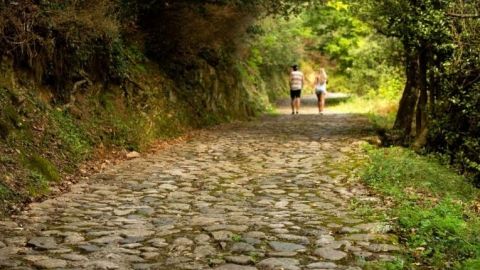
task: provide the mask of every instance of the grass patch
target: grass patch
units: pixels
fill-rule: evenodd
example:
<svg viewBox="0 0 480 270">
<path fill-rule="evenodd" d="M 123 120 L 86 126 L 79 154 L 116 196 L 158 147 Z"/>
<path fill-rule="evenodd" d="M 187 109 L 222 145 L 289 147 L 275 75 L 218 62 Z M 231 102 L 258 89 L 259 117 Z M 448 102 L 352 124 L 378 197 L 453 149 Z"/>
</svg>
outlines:
<svg viewBox="0 0 480 270">
<path fill-rule="evenodd" d="M 85 159 L 92 150 L 92 147 L 86 135 L 76 124 L 69 114 L 63 111 L 55 110 L 51 114 L 52 118 L 55 123 L 58 130 L 58 135 L 63 143 L 72 154 L 71 158 L 76 161 L 80 161 Z"/>
<path fill-rule="evenodd" d="M 0 184 L 0 201 L 9 200 L 13 198 L 13 192 L 6 186 L 1 183 Z"/>
<path fill-rule="evenodd" d="M 478 214 L 473 210 L 480 197 L 480 191 L 475 188 L 469 180 L 462 176 L 458 175 L 433 157 L 419 156 L 410 150 L 401 148 L 392 148 L 384 149 L 368 148 L 369 161 L 362 173 L 362 179 L 370 186 L 388 198 L 393 204 L 389 214 L 397 218 L 397 228 L 403 243 L 407 247 L 406 269 L 413 268 L 414 263 L 434 269 L 476 269 L 480 260 L 480 219 Z M 378 268 L 382 269 L 402 269 L 400 268 Z"/>
<path fill-rule="evenodd" d="M 26 189 L 29 195 L 33 197 L 37 197 L 48 194 L 49 190 L 49 182 L 44 175 L 41 174 L 34 171 L 32 171 L 29 176 L 26 185 L 27 183 Z"/>
<path fill-rule="evenodd" d="M 234 242 L 242 242 L 243 240 L 242 236 L 235 234 L 231 236 L 231 240 Z"/>
<path fill-rule="evenodd" d="M 340 102 L 334 102 L 328 107 L 336 112 L 345 113 L 364 114 L 368 116 L 369 120 L 373 123 L 374 127 L 384 129 L 390 128 L 394 122 L 398 106 L 398 101 L 395 99 L 386 99 L 379 97 L 356 97 L 354 96 L 350 98 L 345 100 L 340 100 Z"/>
<path fill-rule="evenodd" d="M 51 162 L 44 158 L 38 155 L 34 154 L 31 154 L 33 155 L 24 158 L 27 166 L 32 172 L 34 176 L 33 178 L 37 179 L 38 177 L 36 176 L 40 176 L 46 180 L 44 181 L 51 181 L 56 182 L 60 181 L 60 175 L 58 171 L 54 165 Z"/>
</svg>

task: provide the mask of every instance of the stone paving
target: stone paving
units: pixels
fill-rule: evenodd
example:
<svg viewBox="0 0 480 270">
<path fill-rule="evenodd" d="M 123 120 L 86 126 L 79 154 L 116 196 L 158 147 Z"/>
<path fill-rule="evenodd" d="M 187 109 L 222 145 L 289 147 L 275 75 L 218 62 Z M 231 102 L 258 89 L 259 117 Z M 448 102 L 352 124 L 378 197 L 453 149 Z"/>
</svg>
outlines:
<svg viewBox="0 0 480 270">
<path fill-rule="evenodd" d="M 197 269 L 240 270 L 361 269 L 366 261 L 391 260 L 398 249 L 395 236 L 388 233 L 389 225 L 373 221 L 357 214 L 350 204 L 352 198 L 358 201 L 378 201 L 367 190 L 354 181 L 349 181 L 352 172 L 342 171 L 340 164 L 360 159 L 359 144 L 371 135 L 365 120 L 359 116 L 335 114 L 304 114 L 315 110 L 311 108 L 298 115 L 268 116 L 253 122 L 231 124 L 200 132 L 192 141 L 169 148 L 157 154 L 126 162 L 73 187 L 71 192 L 45 202 L 32 204 L 29 209 L 14 219 L 0 222 L 0 269 Z"/>
</svg>

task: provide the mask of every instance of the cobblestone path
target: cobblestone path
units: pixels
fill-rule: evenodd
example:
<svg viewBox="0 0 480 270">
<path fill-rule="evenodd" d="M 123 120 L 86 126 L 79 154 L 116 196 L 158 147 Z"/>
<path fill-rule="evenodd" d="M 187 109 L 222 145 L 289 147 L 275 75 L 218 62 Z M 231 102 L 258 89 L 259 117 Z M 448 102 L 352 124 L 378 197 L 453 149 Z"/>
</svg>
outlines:
<svg viewBox="0 0 480 270">
<path fill-rule="evenodd" d="M 172 147 L 158 154 L 126 162 L 73 187 L 72 191 L 57 198 L 30 205 L 30 209 L 11 221 L 0 221 L 0 269 L 203 269 L 234 270 L 361 269 L 366 261 L 389 260 L 398 248 L 394 236 L 388 233 L 389 226 L 358 215 L 351 206 L 350 200 L 354 197 L 358 201 L 375 201 L 361 185 L 349 180 L 352 174 L 339 165 L 359 160 L 358 144 L 371 135 L 363 118 L 352 115 L 328 114 L 304 114 L 296 116 L 287 115 L 269 116 L 255 122 L 231 124 L 200 132 L 192 141 Z"/>
</svg>

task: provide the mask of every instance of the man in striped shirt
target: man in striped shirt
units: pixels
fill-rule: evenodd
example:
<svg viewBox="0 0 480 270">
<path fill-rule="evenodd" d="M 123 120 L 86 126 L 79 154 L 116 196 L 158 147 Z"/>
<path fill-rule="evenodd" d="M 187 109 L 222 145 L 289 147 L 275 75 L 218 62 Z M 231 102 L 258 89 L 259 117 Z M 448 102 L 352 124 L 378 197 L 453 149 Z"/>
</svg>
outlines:
<svg viewBox="0 0 480 270">
<path fill-rule="evenodd" d="M 292 115 L 296 113 L 297 114 L 299 113 L 300 103 L 301 93 L 304 83 L 304 76 L 302 72 L 298 70 L 298 66 L 293 64 L 292 68 L 292 72 L 290 74 L 290 89 L 291 101 Z"/>
</svg>

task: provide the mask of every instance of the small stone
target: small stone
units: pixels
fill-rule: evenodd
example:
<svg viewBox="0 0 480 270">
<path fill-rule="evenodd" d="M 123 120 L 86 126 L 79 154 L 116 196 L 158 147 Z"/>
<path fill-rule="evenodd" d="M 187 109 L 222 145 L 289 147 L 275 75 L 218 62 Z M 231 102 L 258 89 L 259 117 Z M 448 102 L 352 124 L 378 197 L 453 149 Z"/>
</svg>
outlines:
<svg viewBox="0 0 480 270">
<path fill-rule="evenodd" d="M 139 237 L 147 237 L 152 236 L 155 232 L 151 230 L 148 230 L 141 228 L 137 229 L 135 229 L 125 230 L 121 231 L 120 234 L 122 237 L 130 238 Z"/>
<path fill-rule="evenodd" d="M 263 260 L 257 264 L 257 268 L 261 270 L 280 270 L 278 269 L 287 270 L 301 270 L 300 266 L 298 268 L 299 262 L 297 259 L 285 258 L 269 258 L 264 260 Z"/>
<path fill-rule="evenodd" d="M 0 242 L 0 249 L 3 248 L 7 247 L 6 246 L 6 244 L 1 241 Z"/>
<path fill-rule="evenodd" d="M 247 238 L 243 238 L 243 241 L 252 245 L 258 245 L 262 243 L 261 239 L 260 241 L 259 239 L 246 237 Z"/>
<path fill-rule="evenodd" d="M 10 237 L 2 240 L 6 243 L 7 246 L 9 246 L 24 247 L 27 242 L 27 241 L 26 237 L 22 236 L 17 236 L 15 237 Z"/>
<path fill-rule="evenodd" d="M 174 185 L 168 184 L 163 184 L 158 187 L 160 189 L 164 189 L 173 191 L 178 189 L 178 187 Z"/>
<path fill-rule="evenodd" d="M 316 262 L 318 263 L 314 263 L 307 265 L 308 270 L 309 269 L 336 269 L 337 267 L 337 265 L 335 263 L 331 262 Z"/>
<path fill-rule="evenodd" d="M 126 156 L 127 159 L 135 159 L 140 157 L 141 156 L 140 153 L 136 152 L 137 151 L 133 151 L 126 154 Z"/>
<path fill-rule="evenodd" d="M 249 266 L 238 265 L 234 264 L 227 264 L 219 266 L 215 268 L 213 269 L 215 270 L 257 270 L 257 268 Z"/>
<path fill-rule="evenodd" d="M 143 246 L 142 244 L 138 243 L 129 243 L 131 244 L 126 244 L 122 245 L 122 248 L 133 249 L 138 248 Z"/>
<path fill-rule="evenodd" d="M 66 255 L 62 255 L 62 258 L 70 261 L 86 261 L 89 259 L 85 256 L 84 256 L 76 254 L 64 254 Z"/>
<path fill-rule="evenodd" d="M 123 238 L 118 236 L 107 236 L 99 238 L 90 241 L 91 243 L 103 245 L 109 244 L 116 243 L 120 242 Z"/>
<path fill-rule="evenodd" d="M 285 251 L 289 252 L 296 251 L 305 251 L 306 249 L 306 247 L 302 245 L 285 242 L 272 241 L 268 244 L 276 251 L 281 251 L 281 252 Z"/>
<path fill-rule="evenodd" d="M 140 244 L 141 245 L 139 242 L 143 242 L 145 239 L 145 237 L 128 237 L 121 240 L 120 243 L 121 244 L 125 245 L 126 244 L 132 245 L 136 245 Z"/>
<path fill-rule="evenodd" d="M 177 256 L 175 257 L 171 257 L 167 258 L 167 259 L 165 263 L 167 265 L 174 265 L 182 263 L 186 263 L 191 261 L 191 259 L 187 257 L 181 256 Z"/>
<path fill-rule="evenodd" d="M 232 241 L 232 237 L 234 234 L 232 232 L 228 231 L 214 231 L 216 232 L 212 232 L 212 234 L 213 238 L 217 241 Z"/>
<path fill-rule="evenodd" d="M 401 249 L 397 246 L 388 244 L 371 244 L 365 247 L 370 251 L 375 252 L 380 252 L 397 251 Z"/>
<path fill-rule="evenodd" d="M 133 213 L 137 210 L 135 209 L 114 209 L 113 211 L 114 215 L 119 216 L 125 216 Z"/>
<path fill-rule="evenodd" d="M 28 245 L 40 250 L 46 250 L 53 249 L 57 248 L 57 244 L 54 238 L 52 237 L 35 237 L 37 238 L 32 238 L 29 242 L 28 240 Z"/>
<path fill-rule="evenodd" d="M 222 221 L 222 219 L 218 218 L 206 217 L 200 216 L 196 216 L 195 218 L 194 216 L 190 222 L 190 224 L 193 226 L 204 226 L 214 224 Z"/>
<path fill-rule="evenodd" d="M 264 239 L 266 238 L 266 234 L 264 232 L 256 231 L 250 231 L 252 232 L 248 232 L 243 235 L 245 239 L 246 238 L 251 238 Z"/>
<path fill-rule="evenodd" d="M 356 233 L 360 232 L 360 230 L 356 228 L 348 227 L 342 227 L 339 232 L 344 234 L 351 233 Z"/>
<path fill-rule="evenodd" d="M 157 238 L 153 239 L 147 242 L 150 244 L 154 247 L 161 248 L 168 246 L 168 243 L 166 243 L 166 240 L 162 238 Z"/>
<path fill-rule="evenodd" d="M 195 257 L 198 258 L 203 258 L 217 254 L 217 252 L 215 248 L 214 248 L 210 245 L 202 245 L 204 246 L 199 246 L 195 248 L 194 253 Z"/>
<path fill-rule="evenodd" d="M 187 238 L 183 237 L 179 238 L 178 238 L 174 240 L 173 245 L 176 246 L 190 246 L 194 244 L 195 243 L 191 240 Z"/>
<path fill-rule="evenodd" d="M 366 251 L 354 251 L 353 254 L 358 257 L 365 258 L 369 258 L 373 256 L 373 253 Z"/>
<path fill-rule="evenodd" d="M 333 236 L 329 235 L 323 235 L 316 241 L 316 245 L 319 246 L 324 246 L 332 243 L 336 240 L 335 239 Z"/>
<path fill-rule="evenodd" d="M 72 251 L 72 249 L 68 248 L 63 248 L 59 249 L 53 249 L 48 251 L 49 253 L 54 254 L 62 254 L 71 253 Z"/>
<path fill-rule="evenodd" d="M 146 270 L 161 269 L 162 265 L 160 264 L 154 264 L 138 263 L 140 264 L 136 264 L 132 265 L 133 269 L 136 270 Z"/>
<path fill-rule="evenodd" d="M 200 234 L 195 237 L 195 242 L 199 244 L 204 244 L 204 243 L 209 241 L 210 240 L 210 236 L 209 236 L 205 234 Z"/>
<path fill-rule="evenodd" d="M 104 270 L 108 270 L 119 269 L 119 266 L 116 264 L 112 262 L 103 260 L 97 260 L 99 261 L 94 261 L 87 264 L 87 267 L 92 267 L 95 269 Z"/>
<path fill-rule="evenodd" d="M 233 244 L 232 249 L 231 247 L 231 252 L 234 253 L 245 253 L 255 251 L 255 249 L 253 245 L 246 243 L 241 242 Z"/>
<path fill-rule="evenodd" d="M 253 262 L 252 258 L 250 256 L 246 256 L 242 255 L 240 256 L 229 256 L 225 257 L 226 262 L 237 264 L 244 265 L 252 264 Z"/>
<path fill-rule="evenodd" d="M 82 245 L 78 246 L 79 249 L 85 252 L 92 253 L 90 252 L 95 252 L 99 250 L 99 247 L 95 245 Z"/>
<path fill-rule="evenodd" d="M 85 241 L 85 239 L 81 234 L 77 233 L 67 233 L 69 234 L 65 234 L 64 244 L 76 244 Z"/>
<path fill-rule="evenodd" d="M 152 208 L 143 208 L 139 209 L 135 212 L 139 215 L 146 216 L 150 216 L 154 214 L 155 212 L 156 211 Z"/>
<path fill-rule="evenodd" d="M 340 260 L 346 257 L 347 255 L 347 253 L 333 249 L 329 248 L 319 248 L 314 251 L 314 254 L 323 258 L 329 260 L 335 261 Z"/>
<path fill-rule="evenodd" d="M 295 252 L 292 252 L 285 251 L 281 252 L 270 252 L 267 254 L 271 257 L 294 257 L 299 253 Z"/>
<path fill-rule="evenodd" d="M 281 234 L 277 236 L 279 237 L 278 238 L 289 241 L 292 241 L 298 243 L 307 245 L 309 244 L 309 240 L 307 237 L 303 236 L 294 235 L 290 234 Z"/>
<path fill-rule="evenodd" d="M 372 233 L 386 233 L 392 230 L 392 226 L 386 223 L 378 222 L 374 223 L 370 223 L 360 224 L 354 227 L 360 230 Z"/>
<path fill-rule="evenodd" d="M 67 262 L 64 260 L 59 259 L 47 258 L 48 259 L 37 260 L 39 261 L 34 261 L 33 264 L 34 265 L 42 269 L 62 268 L 64 268 L 67 266 Z"/>
<path fill-rule="evenodd" d="M 145 252 L 141 254 L 141 257 L 146 260 L 151 260 L 161 255 L 159 254 L 161 253 L 153 252 Z"/>
</svg>

